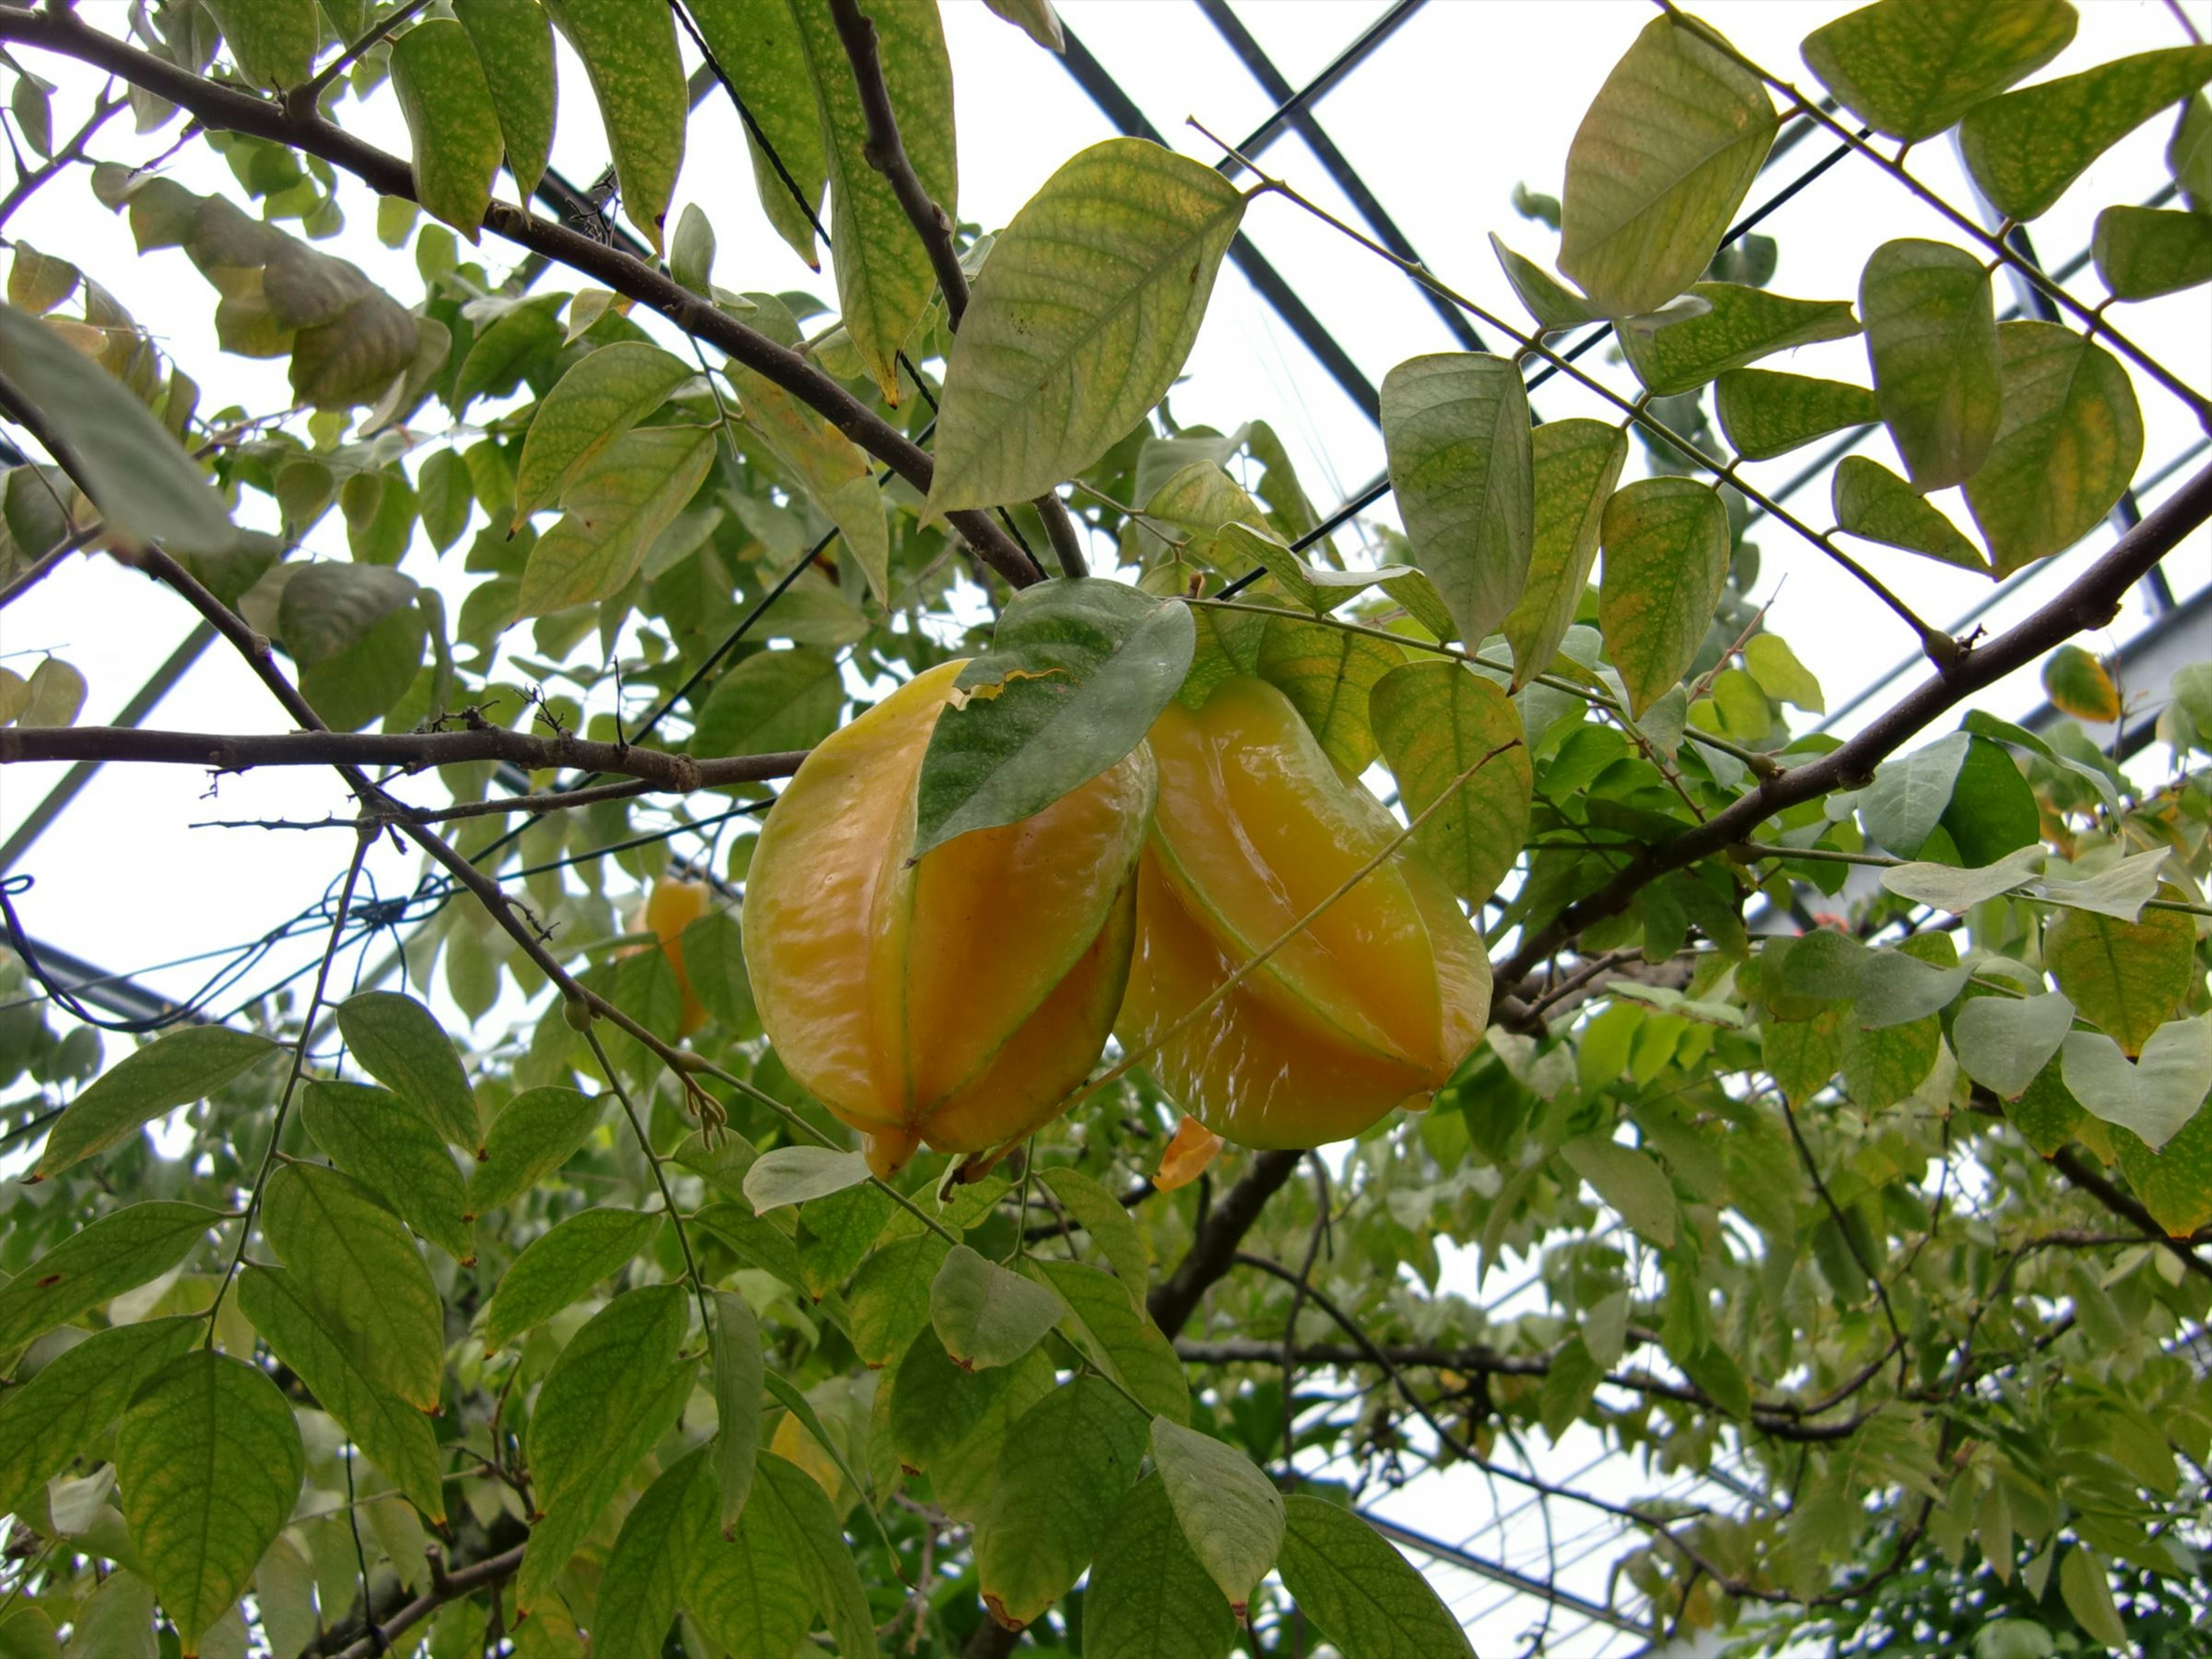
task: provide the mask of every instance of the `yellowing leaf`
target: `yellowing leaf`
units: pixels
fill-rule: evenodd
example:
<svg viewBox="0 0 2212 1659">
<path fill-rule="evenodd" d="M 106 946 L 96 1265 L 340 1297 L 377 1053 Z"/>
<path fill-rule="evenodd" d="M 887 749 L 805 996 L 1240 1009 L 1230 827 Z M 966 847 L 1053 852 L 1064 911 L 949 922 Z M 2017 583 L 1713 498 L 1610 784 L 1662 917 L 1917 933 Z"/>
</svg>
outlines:
<svg viewBox="0 0 2212 1659">
<path fill-rule="evenodd" d="M 1961 152 L 1983 194 L 2008 220 L 2032 221 L 2051 208 L 2080 174 L 2105 151 L 2154 114 L 2191 95 L 2212 79 L 2212 46 L 2197 46 L 2144 53 L 2106 63 L 2078 74 L 2051 81 L 1981 104 L 1966 114 L 1958 136 Z"/>
<path fill-rule="evenodd" d="M 552 24 L 539 0 L 453 0 L 454 15 L 466 31 L 480 62 L 500 127 L 506 165 L 526 205 L 538 185 L 550 154 L 556 124 L 556 75 Z"/>
<path fill-rule="evenodd" d="M 320 21 L 314 0 L 211 0 L 209 8 L 247 82 L 260 89 L 291 88 L 309 81 L 320 36 Z"/>
<path fill-rule="evenodd" d="M 1705 485 L 1687 479 L 1662 477 L 1639 481 L 1618 491 L 1607 504 L 1601 532 L 1605 556 L 1599 619 L 1610 653 L 1630 693 L 1632 715 L 1638 716 L 1682 679 L 1709 628 L 1726 578 L 1730 544 L 1726 513 L 1717 495 Z"/>
<path fill-rule="evenodd" d="M 394 41 L 390 61 L 393 86 L 410 136 L 416 193 L 423 208 L 474 240 L 489 202 L 492 179 L 506 148 L 489 83 L 469 33 L 456 21 L 432 19 L 419 23 Z"/>
<path fill-rule="evenodd" d="M 1462 899 L 1478 906 L 1486 901 L 1516 860 L 1526 838 L 1533 797 L 1533 769 L 1518 711 L 1497 684 L 1455 661 L 1430 658 L 1394 669 L 1376 684 L 1370 700 L 1376 732 L 1409 813 L 1428 813 L 1413 839 Z M 1431 810 L 1449 788 L 1452 799 Z M 1480 763 L 1465 782 L 1451 787 Z"/>
<path fill-rule="evenodd" d="M 664 219 L 683 161 L 690 104 L 672 10 L 662 0 L 544 0 L 548 11 L 587 69 L 613 157 L 624 216 L 639 230 L 656 254 L 662 251 Z"/>
<path fill-rule="evenodd" d="M 2073 40 L 2076 24 L 2074 9 L 2063 0 L 1880 0 L 1826 24 L 1807 37 L 1802 50 L 1805 62 L 1852 114 L 1887 136 L 1917 143 L 1946 131 L 1970 109 L 2049 62 Z"/>
<path fill-rule="evenodd" d="M 1923 492 L 1964 482 L 1979 469 L 1997 434 L 2003 404 L 1993 302 L 1988 274 L 1976 258 L 1954 246 L 1902 239 L 1884 244 L 1869 258 L 1862 276 L 1860 299 L 1878 404 L 1916 488 Z"/>
<path fill-rule="evenodd" d="M 716 439 L 712 428 L 665 426 L 631 429 L 586 465 L 564 493 L 565 516 L 532 545 L 523 574 L 518 613 L 538 615 L 609 597 L 621 589 L 638 570 L 654 540 L 690 501 L 713 464 Z"/>
<path fill-rule="evenodd" d="M 867 454 L 829 421 L 763 378 L 732 362 L 726 371 L 741 397 L 744 422 L 838 528 L 878 599 L 889 604 L 889 532 L 882 493 L 877 486 Z"/>
<path fill-rule="evenodd" d="M 1185 1114 L 1162 1154 L 1152 1184 L 1162 1192 L 1173 1191 L 1193 1182 L 1212 1167 L 1226 1143 L 1196 1117 Z"/>
<path fill-rule="evenodd" d="M 1838 528 L 1844 532 L 1984 574 L 1990 574 L 1988 565 L 1975 545 L 1936 507 L 1903 480 L 1869 457 L 1845 456 L 1832 476 L 1832 504 Z"/>
<path fill-rule="evenodd" d="M 822 204 L 827 177 L 823 123 L 808 57 L 788 0 L 690 0 L 687 8 L 720 69 L 728 76 L 761 133 L 756 137 L 751 122 L 744 125 L 755 185 L 763 210 L 779 234 L 810 267 L 819 269 L 814 221 Z M 902 139 L 905 138 L 906 111 L 900 109 Z"/>
<path fill-rule="evenodd" d="M 2074 909 L 2061 914 L 2045 931 L 2044 962 L 2082 1017 L 2114 1038 L 2125 1054 L 2134 1056 L 2154 1032 L 2174 1015 L 2194 976 L 2195 926 L 2190 915 L 2174 911 L 2148 911 L 2135 924 L 2087 910 Z"/>
<path fill-rule="evenodd" d="M 2054 651 L 2044 664 L 2040 676 L 2047 696 L 2060 711 L 2075 719 L 2092 723 L 2112 723 L 2119 719 L 2123 709 L 2118 691 L 2104 662 L 2077 645 L 2065 645 Z"/>
</svg>

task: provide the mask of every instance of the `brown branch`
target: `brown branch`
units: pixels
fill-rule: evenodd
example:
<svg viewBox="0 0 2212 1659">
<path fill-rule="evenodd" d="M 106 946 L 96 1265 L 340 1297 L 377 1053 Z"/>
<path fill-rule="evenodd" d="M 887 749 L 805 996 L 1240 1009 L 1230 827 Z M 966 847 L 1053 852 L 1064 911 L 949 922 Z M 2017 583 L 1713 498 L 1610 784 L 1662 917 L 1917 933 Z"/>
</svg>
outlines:
<svg viewBox="0 0 2212 1659">
<path fill-rule="evenodd" d="M 101 98 L 86 122 L 64 146 L 39 167 L 21 175 L 4 198 L 0 198 L 0 227 L 3 227 L 15 213 L 55 175 L 82 159 L 91 139 L 112 116 L 128 104 L 126 98 Z"/>
<path fill-rule="evenodd" d="M 1624 912 L 1644 886 L 1672 870 L 1681 869 L 1741 842 L 1774 814 L 1838 788 L 1861 787 L 1870 779 L 1876 765 L 1956 704 L 2080 633 L 2109 623 L 2131 586 L 2212 514 L 2212 466 L 2207 466 L 2126 533 L 2080 578 L 2020 624 L 1977 647 L 1927 679 L 1853 738 L 1829 754 L 1766 780 L 1705 823 L 1691 829 L 1662 846 L 1643 848 L 1622 872 L 1528 937 L 1494 973 L 1499 984 L 1517 981 L 1595 923 Z"/>
<path fill-rule="evenodd" d="M 809 360 L 745 326 L 643 261 L 518 206 L 494 199 L 485 215 L 484 228 L 507 240 L 565 265 L 665 316 L 687 334 L 708 343 L 798 398 L 925 494 L 934 474 L 931 456 Z M 208 127 L 245 134 L 304 151 L 354 174 L 382 195 L 416 200 L 411 167 L 406 161 L 364 143 L 312 111 L 294 113 L 281 105 L 204 79 L 91 27 L 67 10 L 23 11 L 0 5 L 0 40 L 54 52 L 117 76 L 185 109 Z M 962 510 L 945 515 L 983 561 L 1015 588 L 1037 580 L 1032 562 L 1006 532 L 980 510 Z"/>
<path fill-rule="evenodd" d="M 1207 1289 L 1226 1275 L 1237 1260 L 1238 1248 L 1270 1199 L 1289 1180 L 1304 1153 L 1297 1149 L 1262 1152 L 1201 1221 L 1188 1253 L 1169 1278 L 1153 1287 L 1147 1297 L 1147 1309 L 1163 1333 L 1172 1339 L 1182 1332 Z"/>
<path fill-rule="evenodd" d="M 434 1565 L 430 1588 L 377 1622 L 373 1630 L 341 1648 L 326 1647 L 327 1637 L 306 1650 L 307 1655 L 335 1659 L 363 1659 L 395 1651 L 393 1639 L 434 1613 L 447 1603 L 504 1581 L 519 1569 L 525 1547 L 519 1546 L 450 1572 Z"/>
</svg>

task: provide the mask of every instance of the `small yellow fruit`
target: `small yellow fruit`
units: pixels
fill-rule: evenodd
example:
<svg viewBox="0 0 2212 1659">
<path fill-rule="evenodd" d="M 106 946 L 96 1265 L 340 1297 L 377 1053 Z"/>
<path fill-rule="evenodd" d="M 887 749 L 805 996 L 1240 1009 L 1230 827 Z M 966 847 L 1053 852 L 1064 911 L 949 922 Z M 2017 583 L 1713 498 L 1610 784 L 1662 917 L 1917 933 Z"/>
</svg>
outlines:
<svg viewBox="0 0 2212 1659">
<path fill-rule="evenodd" d="M 683 956 L 680 940 L 685 928 L 708 913 L 713 891 L 705 882 L 665 878 L 653 884 L 641 909 L 632 917 L 632 931 L 649 931 L 656 935 L 672 969 L 681 994 L 680 1036 L 690 1036 L 708 1023 L 708 1013 L 694 993 Z"/>
<path fill-rule="evenodd" d="M 842 1120 L 863 1132 L 872 1167 L 884 1175 L 902 1166 L 920 1144 L 963 1154 L 994 1150 L 1049 1122 L 1097 1060 L 1121 999 L 1132 945 L 1136 865 L 1157 792 L 1153 763 L 1146 746 L 1028 819 L 958 836 L 910 863 L 915 791 L 925 749 L 963 663 L 931 669 L 823 742 L 788 784 L 763 825 L 747 881 L 744 951 L 762 1025 L 791 1075 Z"/>
</svg>

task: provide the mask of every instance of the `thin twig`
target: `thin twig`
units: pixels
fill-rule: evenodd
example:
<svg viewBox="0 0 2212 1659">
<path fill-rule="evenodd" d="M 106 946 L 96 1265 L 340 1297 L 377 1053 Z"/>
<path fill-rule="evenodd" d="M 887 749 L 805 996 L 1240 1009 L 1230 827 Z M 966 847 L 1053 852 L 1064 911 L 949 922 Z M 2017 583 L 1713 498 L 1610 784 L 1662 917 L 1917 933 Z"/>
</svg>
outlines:
<svg viewBox="0 0 2212 1659">
<path fill-rule="evenodd" d="M 362 55 L 428 7 L 432 0 L 409 0 L 372 27 L 305 84 L 287 94 L 288 100 L 295 100 L 298 108 L 312 113 L 323 92 Z"/>
</svg>

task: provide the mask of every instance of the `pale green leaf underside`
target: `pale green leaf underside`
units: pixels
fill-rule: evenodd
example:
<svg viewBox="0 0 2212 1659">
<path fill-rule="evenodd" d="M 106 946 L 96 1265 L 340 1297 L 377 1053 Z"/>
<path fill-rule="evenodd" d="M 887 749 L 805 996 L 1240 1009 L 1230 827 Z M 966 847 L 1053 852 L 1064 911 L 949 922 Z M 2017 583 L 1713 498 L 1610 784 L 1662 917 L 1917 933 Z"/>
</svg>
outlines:
<svg viewBox="0 0 2212 1659">
<path fill-rule="evenodd" d="M 1528 834 L 1534 775 L 1518 710 L 1496 683 L 1454 661 L 1430 658 L 1395 669 L 1375 686 L 1370 702 L 1376 736 L 1409 813 L 1429 813 L 1414 839 L 1462 899 L 1477 906 L 1486 902 L 1516 860 Z M 1440 808 L 1430 810 L 1449 787 L 1453 797 Z M 1471 778 L 1454 789 L 1455 781 L 1480 763 Z"/>
<path fill-rule="evenodd" d="M 1630 694 L 1632 714 L 1639 717 L 1686 672 L 1709 627 L 1726 577 L 1730 544 L 1726 513 L 1717 495 L 1704 485 L 1686 479 L 1656 478 L 1632 483 L 1614 495 L 1607 506 L 1601 534 L 1605 556 L 1599 618 L 1611 654 Z"/>
<path fill-rule="evenodd" d="M 2212 82 L 2212 46 L 2197 46 L 2138 54 L 2005 95 L 1976 106 L 1963 120 L 1959 136 L 1961 152 L 1983 194 L 2008 220 L 2031 221 L 2049 210 L 2090 164 L 2136 127 Z"/>
<path fill-rule="evenodd" d="M 1887 242 L 1869 259 L 1862 276 L 1860 299 L 1878 405 L 1916 488 L 1924 492 L 1963 482 L 1978 470 L 1996 436 L 2002 407 L 1994 308 L 1988 273 L 1974 256 L 1954 246 L 1913 240 Z"/>
<path fill-rule="evenodd" d="M 1847 532 L 1986 575 L 1990 571 L 1978 550 L 1940 510 L 1896 475 L 1865 456 L 1848 456 L 1839 464 L 1832 478 L 1832 504 L 1838 528 Z"/>
<path fill-rule="evenodd" d="M 1870 424 L 1880 419 L 1879 407 L 1872 392 L 1850 384 L 1770 370 L 1740 368 L 1721 374 L 1716 383 L 1716 407 L 1723 430 L 1730 444 L 1747 459 L 1769 459 L 1819 437 L 1850 427 Z"/>
<path fill-rule="evenodd" d="M 1613 492 L 1627 455 L 1627 435 L 1609 423 L 1584 417 L 1547 422 L 1532 433 L 1533 534 L 1528 574 L 1519 599 L 1501 625 L 1514 657 L 1513 690 L 1516 692 L 1552 664 L 1580 605 L 1596 558 L 1605 504 Z"/>
</svg>

